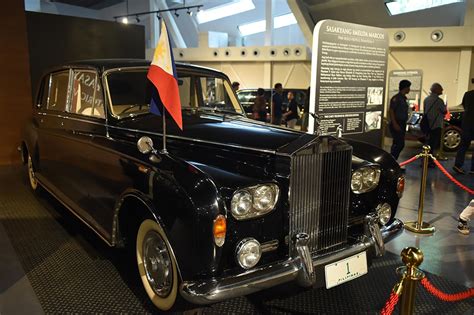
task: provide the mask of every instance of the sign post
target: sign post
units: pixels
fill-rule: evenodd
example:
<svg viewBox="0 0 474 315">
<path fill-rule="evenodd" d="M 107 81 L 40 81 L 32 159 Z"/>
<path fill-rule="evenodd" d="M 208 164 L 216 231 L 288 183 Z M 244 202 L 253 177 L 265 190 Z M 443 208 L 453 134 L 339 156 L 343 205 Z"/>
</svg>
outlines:
<svg viewBox="0 0 474 315">
<path fill-rule="evenodd" d="M 338 129 L 342 129 L 342 133 L 344 137 L 367 142 L 377 146 L 382 144 L 382 123 L 384 106 L 388 48 L 388 34 L 384 29 L 331 20 L 323 20 L 316 24 L 313 35 L 313 43 L 311 77 L 310 112 L 319 115 L 319 126 L 316 126 L 316 119 L 310 114 L 308 132 L 313 133 L 319 128 L 319 134 L 336 134 Z"/>
</svg>

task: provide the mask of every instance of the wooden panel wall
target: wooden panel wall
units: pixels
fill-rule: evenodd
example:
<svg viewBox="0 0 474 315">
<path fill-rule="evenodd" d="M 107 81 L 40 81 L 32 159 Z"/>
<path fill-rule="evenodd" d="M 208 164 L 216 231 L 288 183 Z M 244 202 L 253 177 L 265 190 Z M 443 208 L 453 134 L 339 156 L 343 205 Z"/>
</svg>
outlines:
<svg viewBox="0 0 474 315">
<path fill-rule="evenodd" d="M 31 113 L 32 106 L 31 95 L 29 63 L 26 24 L 26 20 L 24 8 L 24 1 L 2 1 L 2 10 L 0 10 L 0 19 L 1 23 L 0 32 L 0 122 L 0 165 L 19 163 L 20 157 L 16 149 L 20 141 L 20 135 L 21 129 Z"/>
</svg>

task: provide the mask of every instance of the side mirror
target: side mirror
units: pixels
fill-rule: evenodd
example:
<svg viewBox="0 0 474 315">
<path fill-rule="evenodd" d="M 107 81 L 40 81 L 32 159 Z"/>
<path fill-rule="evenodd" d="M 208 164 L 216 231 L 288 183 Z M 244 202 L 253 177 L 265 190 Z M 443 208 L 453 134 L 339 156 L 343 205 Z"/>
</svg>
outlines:
<svg viewBox="0 0 474 315">
<path fill-rule="evenodd" d="M 137 142 L 137 147 L 140 153 L 145 154 L 151 153 L 156 154 L 157 151 L 155 150 L 153 146 L 153 142 L 151 138 L 146 136 L 142 136 Z"/>
</svg>

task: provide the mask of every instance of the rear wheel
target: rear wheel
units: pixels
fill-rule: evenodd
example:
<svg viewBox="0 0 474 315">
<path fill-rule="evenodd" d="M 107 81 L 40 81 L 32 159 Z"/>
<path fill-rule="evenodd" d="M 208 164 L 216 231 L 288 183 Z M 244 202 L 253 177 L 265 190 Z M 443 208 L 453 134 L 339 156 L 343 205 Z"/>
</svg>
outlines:
<svg viewBox="0 0 474 315">
<path fill-rule="evenodd" d="M 161 226 L 152 220 L 146 219 L 141 223 L 137 233 L 136 242 L 136 254 L 139 273 L 144 287 L 147 294 L 150 299 L 157 308 L 163 311 L 169 310 L 175 303 L 177 297 L 178 287 L 178 277 L 176 260 L 172 252 L 165 234 Z"/>
<path fill-rule="evenodd" d="M 33 191 L 37 191 L 38 189 L 38 182 L 36 178 L 34 165 L 33 164 L 30 154 L 28 154 L 27 167 L 28 171 L 28 175 L 30 186 Z"/>
</svg>

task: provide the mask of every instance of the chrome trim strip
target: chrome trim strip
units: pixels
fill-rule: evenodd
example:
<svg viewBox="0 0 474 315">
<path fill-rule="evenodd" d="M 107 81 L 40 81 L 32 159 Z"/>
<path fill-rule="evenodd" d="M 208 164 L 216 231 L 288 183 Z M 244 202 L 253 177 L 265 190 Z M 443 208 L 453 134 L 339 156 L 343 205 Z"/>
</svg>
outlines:
<svg viewBox="0 0 474 315">
<path fill-rule="evenodd" d="M 113 244 L 108 240 L 98 231 L 89 223 L 86 221 L 78 214 L 68 205 L 59 198 L 52 190 L 52 189 L 48 188 L 47 185 L 38 178 L 38 174 L 35 174 L 37 180 L 40 185 L 67 209 L 75 216 L 81 221 L 95 233 L 110 247 L 114 247 L 115 245 Z"/>
<path fill-rule="evenodd" d="M 395 219 L 391 224 L 387 226 L 383 226 L 380 230 L 382 235 L 383 240 L 385 243 L 389 241 L 395 237 L 399 235 L 398 234 L 402 232 L 404 228 L 404 224 L 401 220 L 397 219 Z"/>
<path fill-rule="evenodd" d="M 69 120 L 84 122 L 102 126 L 106 127 L 106 124 L 98 122 L 91 120 L 84 119 L 57 114 L 50 113 L 44 112 L 38 112 L 39 115 L 48 116 L 64 119 Z M 104 118 L 94 117 L 92 118 L 104 120 Z M 84 117 L 88 117 L 90 116 L 86 116 Z"/>
<path fill-rule="evenodd" d="M 278 249 L 279 243 L 279 241 L 277 240 L 273 240 L 263 243 L 261 243 L 261 249 L 262 253 L 273 251 L 277 249 Z"/>
<path fill-rule="evenodd" d="M 189 138 L 180 136 L 172 135 L 168 135 L 167 133 L 166 137 L 176 139 L 196 142 L 216 145 L 236 148 L 249 150 L 259 152 L 274 154 L 281 155 L 285 155 L 286 157 L 286 154 L 280 154 L 277 152 L 273 150 L 258 149 L 256 148 L 237 145 L 231 144 L 225 144 L 217 142 L 205 140 Z M 111 128 L 115 129 L 128 131 L 133 132 L 158 136 L 162 136 L 162 134 L 160 133 L 153 132 L 135 129 L 132 129 L 114 126 L 109 125 L 108 127 Z"/>
</svg>

